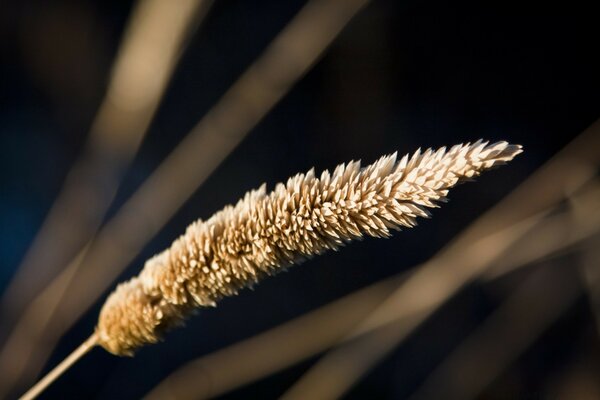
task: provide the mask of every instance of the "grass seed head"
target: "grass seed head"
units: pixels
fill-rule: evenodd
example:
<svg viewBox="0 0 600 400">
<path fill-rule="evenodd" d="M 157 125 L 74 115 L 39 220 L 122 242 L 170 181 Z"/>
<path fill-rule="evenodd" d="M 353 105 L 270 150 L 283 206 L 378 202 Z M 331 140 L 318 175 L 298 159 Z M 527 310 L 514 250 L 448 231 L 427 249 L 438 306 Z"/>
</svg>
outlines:
<svg viewBox="0 0 600 400">
<path fill-rule="evenodd" d="M 393 230 L 416 226 L 416 217 L 429 217 L 429 210 L 445 200 L 449 189 L 458 183 L 478 176 L 481 172 L 509 161 L 522 151 L 521 146 L 498 142 L 490 145 L 486 142 L 479 141 L 436 150 L 417 151 L 398 160 L 396 154 L 385 156 L 362 169 L 358 160 L 340 165 L 330 174 L 327 170 L 317 177 L 313 170 L 293 176 L 284 184 L 277 184 L 273 192 L 267 193 L 265 185 L 248 193 L 234 206 L 229 205 L 206 221 L 196 220 L 168 249 L 148 260 L 138 276 L 118 286 L 103 306 L 96 330 L 100 345 L 113 354 L 130 355 L 142 345 L 157 342 L 165 331 L 181 323 L 196 307 L 213 306 L 223 297 L 235 295 L 240 289 L 251 286 L 264 277 L 330 249 L 336 249 L 351 241 L 367 236 L 388 238 Z"/>
</svg>

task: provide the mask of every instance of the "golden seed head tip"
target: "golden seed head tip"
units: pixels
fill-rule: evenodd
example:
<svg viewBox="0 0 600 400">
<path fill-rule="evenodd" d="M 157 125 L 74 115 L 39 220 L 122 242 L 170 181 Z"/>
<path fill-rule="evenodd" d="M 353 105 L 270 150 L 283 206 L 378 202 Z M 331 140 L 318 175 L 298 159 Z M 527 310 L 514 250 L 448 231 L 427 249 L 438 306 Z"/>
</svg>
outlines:
<svg viewBox="0 0 600 400">
<path fill-rule="evenodd" d="M 240 289 L 252 286 L 261 279 L 327 250 L 336 250 L 348 242 L 367 236 L 388 238 L 393 230 L 415 226 L 417 217 L 430 217 L 428 209 L 445 201 L 448 190 L 461 181 L 475 177 L 485 170 L 507 162 L 523 151 L 522 147 L 504 142 L 489 144 L 480 140 L 472 144 L 468 143 L 436 150 L 416 151 L 397 160 L 397 153 L 385 156 L 362 169 L 359 161 L 338 165 L 332 174 L 327 170 L 316 176 L 313 168 L 305 174 L 297 174 L 267 194 L 265 184 L 248 193 L 233 206 L 229 205 L 205 221 L 197 220 L 168 249 L 148 260 L 138 276 L 118 286 L 108 298 L 101 311 L 96 331 L 100 345 L 113 354 L 128 355 L 144 344 L 157 342 L 166 330 L 181 323 L 198 306 L 214 306 L 222 297 L 235 295 Z"/>
</svg>

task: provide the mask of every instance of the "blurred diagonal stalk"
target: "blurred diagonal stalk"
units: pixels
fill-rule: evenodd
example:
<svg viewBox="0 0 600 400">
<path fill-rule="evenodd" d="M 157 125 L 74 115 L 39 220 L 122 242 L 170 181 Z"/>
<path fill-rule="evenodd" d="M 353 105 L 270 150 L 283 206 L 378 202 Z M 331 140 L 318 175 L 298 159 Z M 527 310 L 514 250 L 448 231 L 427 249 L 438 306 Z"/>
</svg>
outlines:
<svg viewBox="0 0 600 400">
<path fill-rule="evenodd" d="M 123 41 L 114 64 L 106 95 L 92 124 L 88 140 L 81 155 L 70 171 L 60 193 L 9 286 L 4 293 L 0 305 L 2 313 L 2 335 L 5 335 L 25 307 L 95 234 L 110 204 L 114 199 L 121 176 L 135 155 L 159 104 L 190 31 L 198 21 L 208 2 L 201 0 L 185 0 L 177 2 L 166 2 L 159 0 L 140 0 L 136 6 L 124 35 Z"/>
<path fill-rule="evenodd" d="M 245 136 L 314 64 L 348 22 L 367 4 L 369 0 L 310 0 L 259 57 L 187 136 L 99 233 L 80 263 L 74 263 L 45 290 L 37 297 L 11 335 L 12 343 L 20 343 L 19 354 L 12 352 L 9 344 L 0 355 L 0 389 L 16 385 L 28 385 L 34 380 L 60 336 L 85 312 L 147 242 L 194 192 Z M 12 366 L 13 358 L 31 356 L 22 361 L 22 368 L 16 369 Z M 45 319 L 37 319 L 35 315 L 47 315 Z"/>
<path fill-rule="evenodd" d="M 577 206 L 571 207 L 568 211 L 548 216 L 544 221 L 531 229 L 527 234 L 536 239 L 516 242 L 503 257 L 499 258 L 483 273 L 482 278 L 487 281 L 509 273 L 515 268 L 535 261 L 537 262 L 544 257 L 555 256 L 555 253 L 569 251 L 573 246 L 577 246 L 584 240 L 597 234 L 600 227 L 600 183 L 595 179 L 579 191 L 570 195 L 569 200 Z"/>
<path fill-rule="evenodd" d="M 571 306 L 581 292 L 573 270 L 559 265 L 559 269 L 544 265 L 541 271 L 535 272 L 479 327 L 439 365 L 410 399 L 440 398 L 470 399 L 475 398 L 545 331 L 552 324 Z M 600 185 L 596 181 L 583 195 L 571 196 L 570 201 L 575 205 L 560 222 L 557 216 L 541 229 L 536 230 L 537 234 L 551 232 L 550 236 L 540 237 L 534 233 L 535 240 L 528 241 L 530 250 L 525 252 L 521 251 L 521 256 L 510 258 L 514 262 L 528 262 L 537 261 L 552 249 L 557 250 L 571 246 L 577 237 L 584 238 L 581 231 L 587 231 L 588 237 L 598 233 L 585 229 L 592 225 L 600 226 Z M 590 263 L 589 253 L 598 241 L 593 239 L 585 242 L 581 247 L 583 269 L 593 263 L 593 268 L 597 268 L 597 258 Z M 491 277 L 510 272 L 512 268 L 503 268 Z M 578 224 L 579 229 L 567 229 L 569 222 Z M 555 240 L 562 235 L 570 240 Z"/>
<path fill-rule="evenodd" d="M 418 390 L 410 398 L 414 400 L 443 397 L 445 398 L 468 399 L 477 398 L 486 387 L 496 378 L 572 305 L 581 291 L 576 282 L 572 269 L 560 265 L 560 269 L 548 271 L 546 267 L 535 273 L 496 311 L 434 370 Z M 571 210 L 567 215 L 557 216 L 531 234 L 537 239 L 516 254 L 510 251 L 510 257 L 505 266 L 535 261 L 554 250 L 571 246 L 579 239 L 591 237 L 580 246 L 582 281 L 590 299 L 592 311 L 598 325 L 598 298 L 600 283 L 598 276 L 598 228 L 600 224 L 600 184 L 595 180 L 583 195 L 574 195 L 569 198 Z M 511 272 L 511 268 L 504 267 L 489 275 L 489 279 Z M 576 223 L 580 229 L 564 229 Z M 596 231 L 588 228 L 596 224 Z"/>
<path fill-rule="evenodd" d="M 0 397 L 19 375 L 31 355 L 29 340 L 34 340 L 40 333 L 34 328 L 47 325 L 56 305 L 50 296 L 35 297 L 41 293 L 57 293 L 55 289 L 68 284 L 87 250 L 79 251 L 83 246 L 87 249 L 116 193 L 120 178 L 136 153 L 161 100 L 188 37 L 208 10 L 211 0 L 184 0 L 176 2 L 166 2 L 159 0 L 140 0 L 134 9 L 115 62 L 106 95 L 93 122 L 89 138 L 84 151 L 69 174 L 60 194 L 15 276 L 2 298 L 2 330 L 5 337 L 15 327 L 7 339 L 0 357 Z M 68 263 L 68 270 L 60 271 Z M 15 318 L 21 319 L 15 325 Z M 42 297 L 49 302 L 41 302 Z"/>
<path fill-rule="evenodd" d="M 328 353 L 314 366 L 286 393 L 285 398 L 303 398 L 307 396 L 321 398 L 339 398 L 345 393 L 375 365 L 399 344 L 436 310 L 468 283 L 482 274 L 486 268 L 510 247 L 518 236 L 513 235 L 493 237 L 494 232 L 500 232 L 504 229 L 558 203 L 580 188 L 596 174 L 600 159 L 600 119 L 587 129 L 511 193 L 459 235 L 429 261 L 424 264 L 367 318 L 347 335 L 351 337 L 377 329 L 378 340 L 374 340 L 368 352 L 359 344 L 353 349 L 351 345 L 341 347 Z M 408 323 L 398 324 L 396 319 L 415 314 L 415 310 L 422 310 Z M 360 362 L 351 362 L 359 354 Z"/>
<path fill-rule="evenodd" d="M 597 334 L 600 336 L 600 246 L 600 236 L 596 235 L 593 239 L 586 243 L 581 255 L 582 260 L 581 265 L 579 270 L 584 282 L 587 295 L 595 321 Z M 585 221 L 589 219 L 589 203 L 575 197 L 571 197 L 570 200 L 575 216 L 578 221 Z M 596 186 L 600 192 L 600 182 L 596 182 Z M 595 206 L 599 207 L 600 201 Z M 600 199 L 600 194 L 596 197 Z"/>
<path fill-rule="evenodd" d="M 226 348 L 199 358 L 180 368 L 152 390 L 145 398 L 150 399 L 180 398 L 184 399 L 193 398 L 197 399 L 216 397 L 235 388 L 260 379 L 317 354 L 337 341 L 349 329 L 372 311 L 377 304 L 390 294 L 405 277 L 403 274 L 366 287 L 311 312 L 256 336 L 236 343 Z"/>
<path fill-rule="evenodd" d="M 576 301 L 582 292 L 573 273 L 567 269 L 547 266 L 535 272 L 521 284 L 509 298 L 471 334 L 434 371 L 418 391 L 411 396 L 411 400 L 441 398 L 466 400 L 477 398 L 486 387 L 497 377 Z"/>
<path fill-rule="evenodd" d="M 600 237 L 597 236 L 594 241 L 590 241 L 584 250 L 582 255 L 583 261 L 582 259 L 581 271 L 586 288 L 586 292 L 588 297 L 595 322 L 597 334 L 600 336 Z"/>
</svg>

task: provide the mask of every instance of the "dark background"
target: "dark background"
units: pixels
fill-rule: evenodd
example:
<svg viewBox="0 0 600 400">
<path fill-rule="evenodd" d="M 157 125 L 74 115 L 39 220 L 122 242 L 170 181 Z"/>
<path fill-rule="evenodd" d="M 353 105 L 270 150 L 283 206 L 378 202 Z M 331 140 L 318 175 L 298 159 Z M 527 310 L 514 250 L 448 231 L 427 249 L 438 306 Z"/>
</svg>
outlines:
<svg viewBox="0 0 600 400">
<path fill-rule="evenodd" d="M 597 24 L 565 13 L 521 15 L 478 12 L 467 14 L 436 2 L 374 0 L 345 30 L 324 57 L 245 139 L 126 270 L 121 279 L 138 274 L 144 259 L 163 249 L 196 218 L 204 218 L 265 181 L 270 186 L 312 166 L 320 170 L 357 158 L 369 163 L 383 154 L 478 140 L 505 140 L 524 145 L 525 153 L 512 163 L 450 193 L 451 201 L 415 229 L 402 232 L 387 240 L 368 239 L 310 261 L 199 314 L 185 328 L 170 333 L 164 343 L 142 349 L 135 358 L 117 358 L 101 350 L 94 350 L 47 391 L 44 398 L 82 398 L 121 399 L 139 398 L 182 363 L 255 334 L 428 259 L 465 226 L 501 198 L 599 116 L 600 94 Z M 27 1 L 0 4 L 0 289 L 10 279 L 55 198 L 68 171 L 85 142 L 88 127 L 106 88 L 109 70 L 132 5 L 131 1 Z M 119 207 L 301 7 L 304 1 L 216 1 L 183 56 L 156 117 L 136 159 L 126 175 L 110 214 Z M 493 285 L 469 285 L 352 390 L 348 398 L 405 398 L 456 345 L 503 300 L 509 291 Z M 586 298 L 581 300 L 485 392 L 483 398 L 552 398 L 554 379 L 578 363 L 591 362 L 598 371 L 600 346 Z M 312 359 L 229 394 L 223 398 L 273 398 L 282 393 L 316 360 Z M 59 362 L 94 325 L 102 300 L 64 337 L 45 370 Z"/>
</svg>

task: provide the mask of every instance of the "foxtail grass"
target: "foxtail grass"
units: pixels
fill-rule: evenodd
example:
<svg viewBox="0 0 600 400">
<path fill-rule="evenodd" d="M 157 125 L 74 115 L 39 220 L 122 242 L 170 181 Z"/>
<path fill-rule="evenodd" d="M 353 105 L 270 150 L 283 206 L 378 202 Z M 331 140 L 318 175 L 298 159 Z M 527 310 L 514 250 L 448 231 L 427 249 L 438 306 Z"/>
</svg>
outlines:
<svg viewBox="0 0 600 400">
<path fill-rule="evenodd" d="M 253 286 L 262 279 L 328 250 L 336 250 L 348 243 L 366 237 L 389 237 L 393 231 L 416 226 L 418 217 L 430 217 L 429 210 L 446 201 L 449 190 L 458 184 L 478 176 L 484 171 L 506 163 L 522 152 L 521 146 L 502 142 L 491 144 L 480 140 L 474 143 L 460 144 L 448 149 L 417 151 L 398 160 L 396 153 L 382 157 L 374 163 L 362 168 L 359 160 L 340 165 L 331 173 L 326 170 L 317 176 L 314 169 L 296 175 L 267 194 L 266 185 L 249 192 L 235 205 L 229 205 L 208 219 L 193 222 L 169 248 L 148 260 L 139 275 L 119 285 L 106 301 L 101 311 L 95 331 L 77 350 L 22 397 L 31 399 L 95 345 L 99 345 L 111 353 L 120 356 L 130 356 L 143 345 L 159 342 L 168 330 L 180 324 L 199 307 L 214 306 L 223 297 L 235 295 L 242 289 Z"/>
</svg>

